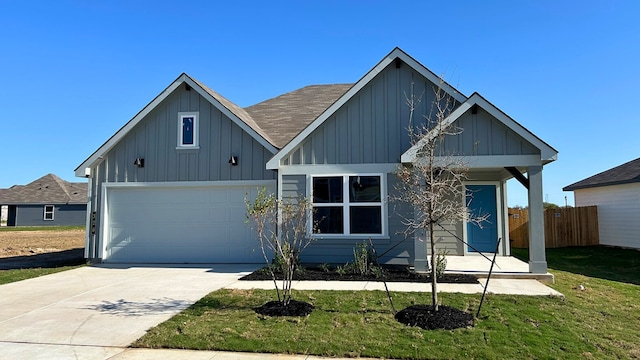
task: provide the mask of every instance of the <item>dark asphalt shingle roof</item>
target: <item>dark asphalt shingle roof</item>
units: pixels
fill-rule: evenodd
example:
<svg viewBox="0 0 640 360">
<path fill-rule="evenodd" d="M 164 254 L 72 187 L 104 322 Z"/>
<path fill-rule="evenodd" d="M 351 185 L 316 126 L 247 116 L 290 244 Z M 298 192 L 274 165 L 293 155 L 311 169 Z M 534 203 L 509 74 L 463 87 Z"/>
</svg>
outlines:
<svg viewBox="0 0 640 360">
<path fill-rule="evenodd" d="M 333 84 L 329 85 L 311 85 L 264 101 L 244 109 L 260 128 L 267 132 L 274 146 L 281 148 L 291 140 L 344 94 L 354 84 Z"/>
<path fill-rule="evenodd" d="M 26 185 L 15 185 L 7 189 L 0 189 L 0 204 L 5 205 L 36 204 L 85 204 L 87 201 L 87 182 L 69 182 L 61 179 L 57 176 L 53 174 L 48 174 Z"/>
<path fill-rule="evenodd" d="M 615 185 L 640 182 L 640 158 L 639 158 L 597 174 L 562 188 L 565 191 L 570 191 L 587 188 Z"/>
</svg>

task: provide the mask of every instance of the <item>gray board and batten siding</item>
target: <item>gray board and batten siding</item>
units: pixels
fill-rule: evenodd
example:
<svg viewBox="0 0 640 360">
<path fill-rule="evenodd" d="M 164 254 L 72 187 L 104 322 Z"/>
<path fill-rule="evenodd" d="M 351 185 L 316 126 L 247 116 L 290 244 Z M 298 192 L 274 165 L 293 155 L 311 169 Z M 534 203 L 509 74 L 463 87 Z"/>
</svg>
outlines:
<svg viewBox="0 0 640 360">
<path fill-rule="evenodd" d="M 423 114 L 428 114 L 435 95 L 436 85 L 408 66 L 397 67 L 392 64 L 382 71 L 343 105 L 284 158 L 281 163 L 286 169 L 286 175 L 282 175 L 282 197 L 311 196 L 307 189 L 310 179 L 306 175 L 320 175 L 333 165 L 339 165 L 342 173 L 381 173 L 386 179 L 387 195 L 393 195 L 398 181 L 394 172 L 399 165 L 401 155 L 411 146 L 408 130 L 410 123 L 410 110 L 405 96 L 411 96 L 411 92 L 423 98 L 416 109 L 413 125 L 420 128 L 425 122 Z M 372 240 L 379 254 L 384 254 L 379 261 L 390 264 L 406 265 L 412 263 L 414 249 L 413 234 L 407 234 L 403 219 L 413 216 L 413 210 L 409 205 L 385 199 L 387 210 L 387 236 L 373 236 Z M 323 263 L 329 259 L 336 263 L 345 263 L 353 260 L 353 249 L 356 244 L 369 241 L 367 237 L 323 238 L 319 236 L 302 254 L 302 261 L 313 263 Z M 294 174 L 300 164 L 300 174 Z"/>
<path fill-rule="evenodd" d="M 188 90 L 186 84 L 181 84 L 141 120 L 111 149 L 103 155 L 96 167 L 92 168 L 91 211 L 97 212 L 94 221 L 96 231 L 88 247 L 87 254 L 89 258 L 97 258 L 98 251 L 95 237 L 100 236 L 103 183 L 166 183 L 221 182 L 252 180 L 276 180 L 276 173 L 270 170 L 266 170 L 264 165 L 274 154 L 247 133 L 218 108 L 192 88 Z M 178 133 L 178 118 L 180 112 L 198 112 L 199 149 L 177 149 Z M 144 167 L 137 167 L 133 161 L 139 157 L 144 159 Z M 229 161 L 232 156 L 236 156 L 239 163 L 235 166 L 230 166 Z"/>
<path fill-rule="evenodd" d="M 510 155 L 529 155 L 540 154 L 540 151 L 527 141 L 503 124 L 495 119 L 492 115 L 478 106 L 476 106 L 474 112 L 474 107 L 466 111 L 453 125 L 463 131 L 458 135 L 445 137 L 443 153 L 460 156 Z"/>
<path fill-rule="evenodd" d="M 435 84 L 407 66 L 396 67 L 392 65 L 387 67 L 354 96 L 350 99 L 295 149 L 283 158 L 282 165 L 349 164 L 379 164 L 399 163 L 401 154 L 411 146 L 408 131 L 410 123 L 410 110 L 405 96 L 410 96 L 412 87 L 416 97 L 422 95 L 422 100 L 416 109 L 412 125 L 419 127 L 426 122 L 422 115 L 430 113 L 434 97 Z"/>
</svg>

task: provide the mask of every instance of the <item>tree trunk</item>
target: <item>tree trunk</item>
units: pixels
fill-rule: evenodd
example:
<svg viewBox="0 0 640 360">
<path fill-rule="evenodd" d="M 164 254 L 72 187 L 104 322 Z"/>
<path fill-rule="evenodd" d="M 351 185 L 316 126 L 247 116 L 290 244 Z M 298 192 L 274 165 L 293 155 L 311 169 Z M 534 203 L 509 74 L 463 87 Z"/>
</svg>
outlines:
<svg viewBox="0 0 640 360">
<path fill-rule="evenodd" d="M 431 257 L 430 261 L 431 269 L 432 304 L 434 311 L 438 311 L 438 304 L 437 281 L 437 274 L 436 270 L 437 262 L 436 264 L 437 259 L 436 252 L 435 240 L 435 236 L 433 231 L 434 225 L 433 227 L 433 222 L 429 222 L 429 237 L 430 241 Z"/>
</svg>

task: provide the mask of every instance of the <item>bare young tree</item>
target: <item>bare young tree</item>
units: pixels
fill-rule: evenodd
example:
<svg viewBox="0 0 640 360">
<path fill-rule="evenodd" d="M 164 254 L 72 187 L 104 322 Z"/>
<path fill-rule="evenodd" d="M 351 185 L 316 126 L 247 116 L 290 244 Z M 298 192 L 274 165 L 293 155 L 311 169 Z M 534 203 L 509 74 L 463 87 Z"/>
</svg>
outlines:
<svg viewBox="0 0 640 360">
<path fill-rule="evenodd" d="M 291 298 L 292 282 L 300 254 L 313 240 L 308 231 L 309 218 L 312 208 L 310 201 L 303 197 L 284 200 L 280 200 L 263 188 L 258 191 L 256 198 L 252 201 L 245 197 L 248 217 L 257 233 L 262 253 L 273 280 L 279 302 L 284 306 L 289 305 Z M 282 288 L 279 288 L 275 271 L 279 269 L 282 273 Z M 270 257 L 273 253 L 277 266 L 272 266 Z"/>
<path fill-rule="evenodd" d="M 448 154 L 444 145 L 447 137 L 459 135 L 463 130 L 445 121 L 455 106 L 455 101 L 443 88 L 444 80 L 441 79 L 439 84 L 434 87 L 434 97 L 429 114 L 421 115 L 425 118 L 420 126 L 414 125 L 414 114 L 425 93 L 415 96 L 411 85 L 411 93 L 405 96 L 406 102 L 410 109 L 409 135 L 411 139 L 411 145 L 417 148 L 416 159 L 413 164 L 402 166 L 397 172 L 398 179 L 397 194 L 393 200 L 401 201 L 412 205 L 414 209 L 413 217 L 405 219 L 408 234 L 424 231 L 429 241 L 425 242 L 430 254 L 432 307 L 438 311 L 437 262 L 437 244 L 436 231 L 460 221 L 469 221 L 480 223 L 483 219 L 473 217 L 467 207 L 464 183 L 467 179 L 468 170 L 462 158 Z"/>
</svg>

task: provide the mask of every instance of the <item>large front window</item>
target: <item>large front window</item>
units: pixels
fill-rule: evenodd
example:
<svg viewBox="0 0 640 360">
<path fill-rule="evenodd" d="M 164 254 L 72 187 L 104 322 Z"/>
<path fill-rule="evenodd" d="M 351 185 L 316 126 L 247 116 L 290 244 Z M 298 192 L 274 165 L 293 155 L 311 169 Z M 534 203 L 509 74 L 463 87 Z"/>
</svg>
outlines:
<svg viewBox="0 0 640 360">
<path fill-rule="evenodd" d="M 323 234 L 372 235 L 383 235 L 383 196 L 382 175 L 345 175 L 343 176 L 312 176 L 312 197 L 314 209 L 314 221 L 317 225 L 317 232 Z"/>
</svg>

